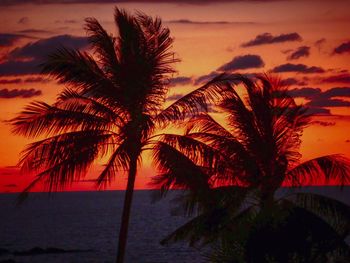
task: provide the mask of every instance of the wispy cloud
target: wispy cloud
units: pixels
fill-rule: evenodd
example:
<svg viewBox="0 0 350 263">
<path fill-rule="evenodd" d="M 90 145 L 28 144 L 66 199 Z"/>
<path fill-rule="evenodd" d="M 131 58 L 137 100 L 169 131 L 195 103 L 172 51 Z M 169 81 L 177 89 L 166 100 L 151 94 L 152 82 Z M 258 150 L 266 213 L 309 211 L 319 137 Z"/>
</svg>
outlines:
<svg viewBox="0 0 350 263">
<path fill-rule="evenodd" d="M 350 55 L 350 41 L 346 42 L 345 42 L 336 47 L 333 51 L 333 54 L 340 54 L 349 53 Z"/>
<path fill-rule="evenodd" d="M 0 33 L 0 34 L 0 47 L 10 47 L 16 42 L 20 39 L 23 38 L 34 38 L 26 35 L 20 34 Z"/>
<path fill-rule="evenodd" d="M 297 33 L 296 32 L 292 33 L 282 34 L 274 36 L 270 33 L 264 33 L 257 36 L 254 39 L 242 44 L 241 46 L 244 47 L 249 47 L 262 45 L 271 44 L 281 43 L 285 42 L 300 41 L 302 40 L 302 37 Z"/>
<path fill-rule="evenodd" d="M 346 98 L 350 98 L 350 87 L 337 87 L 333 88 L 323 91 L 319 88 L 305 87 L 306 88 L 293 89 L 289 91 L 289 94 L 294 97 L 299 97 L 304 98 L 310 101 L 305 105 L 311 108 L 316 108 L 318 109 L 326 107 L 350 107 L 350 101 L 346 100 Z"/>
<path fill-rule="evenodd" d="M 232 71 L 249 69 L 254 68 L 260 68 L 264 67 L 265 63 L 259 55 L 255 55 L 249 54 L 248 55 L 238 56 L 234 57 L 231 61 L 223 65 L 216 70 L 221 71 Z"/>
<path fill-rule="evenodd" d="M 296 60 L 303 57 L 309 57 L 310 53 L 310 47 L 306 46 L 302 46 L 300 47 L 299 47 L 290 54 L 287 59 L 290 60 Z"/>
<path fill-rule="evenodd" d="M 274 67 L 276 68 L 273 68 L 272 72 L 278 73 L 289 72 L 294 72 L 307 74 L 314 73 L 324 73 L 325 71 L 323 68 L 315 66 L 308 66 L 304 64 L 295 64 L 287 63 Z"/>
<path fill-rule="evenodd" d="M 179 76 L 181 77 L 177 77 L 170 79 L 170 86 L 184 85 L 191 84 L 192 80 L 192 78 L 191 77 L 187 77 Z"/>
<path fill-rule="evenodd" d="M 211 24 L 216 25 L 214 24 L 221 25 L 229 24 L 234 25 L 253 25 L 257 24 L 256 22 L 244 21 L 195 21 L 187 19 L 177 19 L 179 20 L 175 20 L 165 21 L 168 23 L 176 24 L 180 24 L 199 25 L 209 25 Z"/>
<path fill-rule="evenodd" d="M 0 98 L 4 99 L 21 98 L 29 98 L 38 96 L 42 95 L 42 91 L 41 90 L 31 89 L 11 89 L 13 90 L 5 89 L 0 89 Z"/>
<path fill-rule="evenodd" d="M 343 74 L 339 74 L 327 77 L 322 79 L 321 82 L 326 83 L 343 83 L 347 84 L 350 83 L 350 74 L 348 73 L 341 73 Z"/>
<path fill-rule="evenodd" d="M 67 35 L 58 35 L 60 36 L 49 37 L 51 38 L 41 39 L 27 44 L 21 47 L 16 48 L 9 52 L 4 62 L 0 63 L 0 76 L 14 75 L 36 74 L 40 73 L 40 69 L 38 65 L 43 62 L 43 59 L 50 53 L 54 51 L 58 48 L 63 46 L 67 48 L 78 49 L 82 49 L 88 47 L 88 42 L 86 37 L 82 37 Z"/>
</svg>

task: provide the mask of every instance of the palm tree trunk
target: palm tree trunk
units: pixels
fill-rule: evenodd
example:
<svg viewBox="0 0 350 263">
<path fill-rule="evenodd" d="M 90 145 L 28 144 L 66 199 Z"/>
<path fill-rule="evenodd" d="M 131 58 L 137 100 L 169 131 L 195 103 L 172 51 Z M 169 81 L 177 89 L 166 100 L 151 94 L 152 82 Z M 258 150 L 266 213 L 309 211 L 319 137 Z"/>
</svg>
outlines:
<svg viewBox="0 0 350 263">
<path fill-rule="evenodd" d="M 127 241 L 128 228 L 131 208 L 135 181 L 137 169 L 137 157 L 132 157 L 130 161 L 129 171 L 128 176 L 128 181 L 125 196 L 123 209 L 121 223 L 119 236 L 118 251 L 116 263 L 123 263 L 124 259 Z"/>
</svg>

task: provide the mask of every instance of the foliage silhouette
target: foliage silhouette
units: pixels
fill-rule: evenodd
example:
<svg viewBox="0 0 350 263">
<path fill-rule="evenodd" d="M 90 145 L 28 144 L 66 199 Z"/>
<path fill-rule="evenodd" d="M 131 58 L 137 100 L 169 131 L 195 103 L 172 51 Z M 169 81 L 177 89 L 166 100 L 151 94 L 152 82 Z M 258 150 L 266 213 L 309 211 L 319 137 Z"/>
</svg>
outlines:
<svg viewBox="0 0 350 263">
<path fill-rule="evenodd" d="M 62 47 L 48 57 L 47 61 L 42 66 L 42 72 L 54 78 L 67 87 L 58 96 L 52 105 L 39 101 L 32 102 L 11 121 L 14 133 L 31 138 L 45 137 L 25 147 L 21 155 L 20 164 L 24 173 L 36 173 L 36 179 L 21 193 L 20 200 L 24 199 L 37 183 L 42 182 L 50 192 L 59 190 L 83 178 L 96 160 L 109 158 L 97 180 L 97 186 L 103 188 L 114 180 L 117 174 L 127 172 L 128 179 L 120 230 L 117 262 L 123 262 L 124 258 L 134 185 L 138 167 L 141 163 L 141 154 L 154 146 L 156 127 L 165 127 L 170 120 L 183 119 L 186 115 L 198 113 L 201 108 L 206 106 L 208 98 L 215 98 L 226 88 L 227 76 L 223 74 L 164 109 L 170 76 L 174 73 L 173 64 L 178 61 L 171 50 L 173 40 L 168 29 L 164 28 L 159 18 L 152 18 L 140 12 L 132 15 L 116 7 L 114 16 L 119 36 L 109 35 L 95 18 L 87 18 L 85 27 L 91 47 L 91 53 L 73 50 Z"/>
<path fill-rule="evenodd" d="M 217 246 L 210 258 L 217 262 L 270 262 L 288 262 L 288 260 L 305 260 L 296 262 L 325 262 L 320 260 L 335 252 L 349 256 L 349 247 L 344 242 L 350 231 L 350 208 L 342 203 L 327 197 L 309 193 L 302 193 L 300 186 L 316 184 L 322 180 L 327 183 L 335 179 L 341 186 L 350 182 L 350 165 L 347 159 L 339 155 L 323 156 L 301 163 L 299 149 L 303 129 L 310 123 L 311 116 L 307 113 L 307 109 L 297 105 L 286 89 L 281 85 L 279 80 L 267 75 L 258 76 L 254 79 L 239 75 L 232 75 L 223 97 L 215 103 L 225 116 L 226 124 L 221 124 L 208 113 L 200 113 L 190 119 L 186 124 L 186 132 L 182 135 L 165 133 L 157 144 L 154 158 L 161 173 L 154 178 L 154 184 L 159 187 L 161 196 L 165 194 L 171 187 L 186 189 L 185 193 L 178 198 L 180 209 L 187 215 L 195 215 L 195 217 L 166 237 L 161 243 L 165 244 L 185 240 L 192 246 L 202 246 L 210 244 Z M 290 195 L 277 198 L 276 193 L 284 185 L 296 187 Z M 239 83 L 245 88 L 242 96 L 236 89 Z"/>
</svg>

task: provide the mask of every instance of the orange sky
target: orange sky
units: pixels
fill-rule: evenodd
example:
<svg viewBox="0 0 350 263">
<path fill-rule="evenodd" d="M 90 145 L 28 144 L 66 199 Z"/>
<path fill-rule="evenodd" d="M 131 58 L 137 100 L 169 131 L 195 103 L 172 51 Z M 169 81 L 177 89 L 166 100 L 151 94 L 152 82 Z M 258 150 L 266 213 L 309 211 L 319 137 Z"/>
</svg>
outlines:
<svg viewBox="0 0 350 263">
<path fill-rule="evenodd" d="M 340 153 L 350 157 L 350 17 L 349 13 L 350 1 L 345 0 L 325 1 L 298 0 L 284 1 L 208 1 L 154 1 L 150 3 L 140 3 L 132 1 L 124 1 L 117 5 L 131 11 L 138 9 L 150 15 L 159 15 L 170 29 L 175 40 L 174 50 L 181 61 L 176 67 L 179 73 L 173 77 L 186 77 L 186 81 L 172 88 L 168 96 L 185 94 L 194 88 L 196 80 L 201 76 L 209 74 L 239 56 L 254 55 L 254 59 L 261 58 L 260 66 L 246 60 L 229 64 L 232 72 L 249 73 L 258 73 L 276 71 L 281 65 L 289 63 L 294 65 L 294 72 L 278 72 L 280 77 L 290 79 L 291 89 L 300 89 L 297 101 L 310 102 L 315 111 L 324 113 L 315 118 L 316 123 L 305 130 L 301 149 L 304 159 L 331 153 Z M 82 39 L 77 36 L 84 37 L 83 22 L 85 17 L 95 16 L 110 32 L 115 33 L 113 21 L 113 3 L 86 4 L 84 0 L 72 1 L 79 3 L 59 4 L 39 4 L 34 0 L 29 4 L 19 4 L 21 0 L 14 0 L 10 6 L 0 2 L 0 187 L 1 192 L 20 191 L 33 177 L 18 174 L 16 166 L 20 152 L 29 140 L 11 134 L 10 128 L 4 121 L 9 119 L 25 105 L 33 100 L 42 100 L 51 103 L 62 87 L 52 81 L 40 78 L 38 74 L 27 74 L 18 66 L 11 66 L 15 61 L 21 63 L 33 59 L 38 51 L 38 43 L 47 43 L 40 47 L 42 51 L 55 44 L 47 41 L 51 39 L 64 39 L 63 35 L 71 35 L 69 43 L 83 48 Z M 150 177 L 154 172 L 146 155 L 143 168 L 139 173 L 136 188 L 145 188 Z M 93 182 L 87 181 L 74 184 L 71 189 L 76 190 L 86 190 L 93 189 Z M 125 183 L 125 178 L 120 177 L 110 189 L 121 189 Z M 88 180 L 98 173 L 100 167 L 98 164 L 88 176 Z M 259 34 L 258 41 L 247 47 L 241 45 L 255 39 Z M 309 91 L 317 91 L 318 95 L 310 96 Z M 25 46 L 32 42 L 32 50 Z M 294 59 L 287 59 L 297 52 Z M 64 2 L 51 0 L 42 2 Z"/>
</svg>

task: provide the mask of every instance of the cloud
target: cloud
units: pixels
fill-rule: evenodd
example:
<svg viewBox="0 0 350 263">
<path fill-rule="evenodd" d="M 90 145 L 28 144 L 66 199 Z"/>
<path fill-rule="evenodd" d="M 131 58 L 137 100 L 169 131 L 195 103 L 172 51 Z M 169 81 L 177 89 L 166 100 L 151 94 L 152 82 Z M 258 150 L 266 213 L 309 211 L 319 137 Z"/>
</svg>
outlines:
<svg viewBox="0 0 350 263">
<path fill-rule="evenodd" d="M 313 115 L 331 115 L 331 113 L 329 109 L 322 108 L 318 107 L 308 107 L 307 109 L 307 113 Z"/>
<path fill-rule="evenodd" d="M 28 83 L 35 83 L 39 82 L 44 83 L 49 82 L 49 79 L 48 79 L 41 77 L 30 77 L 25 79 L 24 78 L 23 82 Z"/>
<path fill-rule="evenodd" d="M 9 57 L 13 59 L 41 59 L 58 48 L 62 46 L 69 48 L 78 49 L 86 47 L 88 44 L 86 37 L 82 37 L 67 35 L 61 35 L 43 39 L 30 43 L 22 47 L 17 48 L 13 50 L 9 53 Z"/>
<path fill-rule="evenodd" d="M 310 124 L 320 125 L 321 126 L 327 127 L 331 126 L 335 126 L 336 124 L 335 122 L 319 121 L 314 121 Z"/>
<path fill-rule="evenodd" d="M 22 38 L 27 38 L 27 36 L 20 34 L 14 34 L 0 33 L 0 47 L 8 47 L 12 46 L 15 42 Z"/>
<path fill-rule="evenodd" d="M 306 106 L 315 107 L 350 107 L 350 101 L 348 101 L 340 99 L 321 98 L 320 98 L 319 99 L 315 99 L 306 104 L 308 105 Z"/>
<path fill-rule="evenodd" d="M 302 40 L 301 36 L 298 33 L 294 32 L 295 33 L 282 34 L 275 36 L 274 36 L 270 33 L 264 33 L 257 36 L 254 39 L 242 44 L 241 46 L 244 47 L 248 47 L 261 45 L 270 44 L 281 43 L 285 42 L 300 41 Z"/>
<path fill-rule="evenodd" d="M 276 66 L 272 71 L 276 73 L 289 72 L 294 72 L 307 74 L 312 73 L 324 73 L 325 71 L 323 68 L 314 66 L 309 66 L 302 64 L 295 64 L 287 63 L 279 66 Z"/>
<path fill-rule="evenodd" d="M 322 93 L 321 90 L 322 89 L 317 88 L 305 87 L 303 88 L 298 88 L 292 89 L 288 91 L 289 95 L 293 97 L 299 97 L 309 99 L 311 99 L 315 97 L 320 95 Z"/>
<path fill-rule="evenodd" d="M 336 87 L 325 91 L 324 93 L 323 91 L 323 96 L 328 97 L 350 97 L 350 87 Z"/>
<path fill-rule="evenodd" d="M 348 139 L 344 141 L 347 143 L 350 143 L 350 140 Z"/>
<path fill-rule="evenodd" d="M 32 60 L 30 61 L 6 61 L 2 63 L 0 63 L 0 76 L 15 76 L 20 75 L 35 74 L 39 74 L 40 72 L 40 68 L 39 66 L 42 61 Z"/>
<path fill-rule="evenodd" d="M 23 17 L 18 20 L 18 24 L 28 24 L 29 22 L 29 18 L 27 17 Z"/>
<path fill-rule="evenodd" d="M 343 43 L 334 49 L 333 54 L 337 54 L 350 53 L 350 41 Z"/>
<path fill-rule="evenodd" d="M 302 46 L 298 48 L 289 55 L 287 59 L 290 60 L 294 60 L 298 59 L 302 57 L 308 57 L 310 54 L 310 47 L 306 46 Z"/>
<path fill-rule="evenodd" d="M 192 78 L 190 77 L 183 77 L 179 76 L 181 77 L 177 77 L 170 79 L 170 86 L 184 85 L 191 84 L 192 80 Z"/>
<path fill-rule="evenodd" d="M 324 38 L 322 38 L 320 39 L 316 41 L 315 41 L 314 45 L 317 49 L 318 47 L 318 49 L 320 52 L 323 46 L 326 42 L 326 39 Z"/>
<path fill-rule="evenodd" d="M 17 31 L 18 33 L 29 34 L 49 34 L 54 32 L 46 30 L 40 29 L 23 29 L 25 30 L 21 30 Z"/>
<path fill-rule="evenodd" d="M 6 58 L 6 61 L 0 63 L 0 76 L 13 75 L 36 74 L 40 73 L 39 63 L 40 65 L 47 55 L 53 52 L 58 48 L 63 46 L 67 48 L 79 49 L 83 49 L 88 46 L 88 42 L 86 37 L 82 37 L 67 35 L 58 35 L 60 36 L 49 37 L 51 38 L 41 39 L 27 44 L 21 47 L 16 48 L 9 53 Z"/>
<path fill-rule="evenodd" d="M 345 74 L 340 74 L 324 78 L 323 78 L 321 82 L 326 83 L 350 83 L 350 74 L 344 73 Z"/>
<path fill-rule="evenodd" d="M 78 23 L 78 21 L 74 19 L 68 19 L 64 20 L 64 23 L 67 24 L 74 24 Z"/>
<path fill-rule="evenodd" d="M 256 22 L 252 22 L 236 21 L 195 21 L 187 19 L 177 19 L 179 20 L 175 20 L 165 21 L 168 23 L 180 24 L 184 24 L 203 25 L 207 25 L 214 24 L 222 25 L 227 24 L 246 25 L 252 25 L 257 24 Z"/>
<path fill-rule="evenodd" d="M 309 106 L 311 110 L 317 109 L 317 113 L 318 112 L 325 107 L 350 107 L 350 101 L 341 98 L 350 98 L 350 87 L 337 87 L 329 89 L 325 91 L 321 91 L 321 89 L 317 88 L 306 87 L 302 88 L 289 90 L 289 94 L 293 97 L 299 97 L 304 98 L 309 100 L 309 102 L 305 104 L 308 108 Z"/>
<path fill-rule="evenodd" d="M 17 84 L 22 82 L 22 80 L 18 78 L 14 79 L 0 79 L 0 84 Z"/>
<path fill-rule="evenodd" d="M 248 54 L 249 55 L 238 56 L 234 57 L 231 61 L 223 65 L 216 70 L 220 71 L 230 71 L 243 70 L 253 68 L 259 68 L 264 67 L 265 64 L 260 56 Z"/>
<path fill-rule="evenodd" d="M 195 79 L 194 84 L 197 85 L 204 83 L 209 81 L 220 74 L 219 72 L 214 71 L 210 73 L 205 75 L 199 76 L 199 77 Z"/>
<path fill-rule="evenodd" d="M 41 77 L 27 77 L 29 78 L 22 79 L 18 78 L 12 79 L 0 79 L 0 84 L 11 84 L 28 83 L 35 83 L 39 82 L 44 83 L 49 82 L 49 79 L 48 79 Z"/>
<path fill-rule="evenodd" d="M 299 80 L 294 78 L 288 78 L 281 80 L 281 85 L 284 86 L 294 86 L 292 85 L 304 86 L 308 84 L 304 81 Z"/>
<path fill-rule="evenodd" d="M 42 95 L 42 91 L 41 90 L 29 89 L 15 89 L 11 90 L 5 89 L 0 89 L 0 98 L 6 99 L 17 98 L 29 98 Z"/>
</svg>

